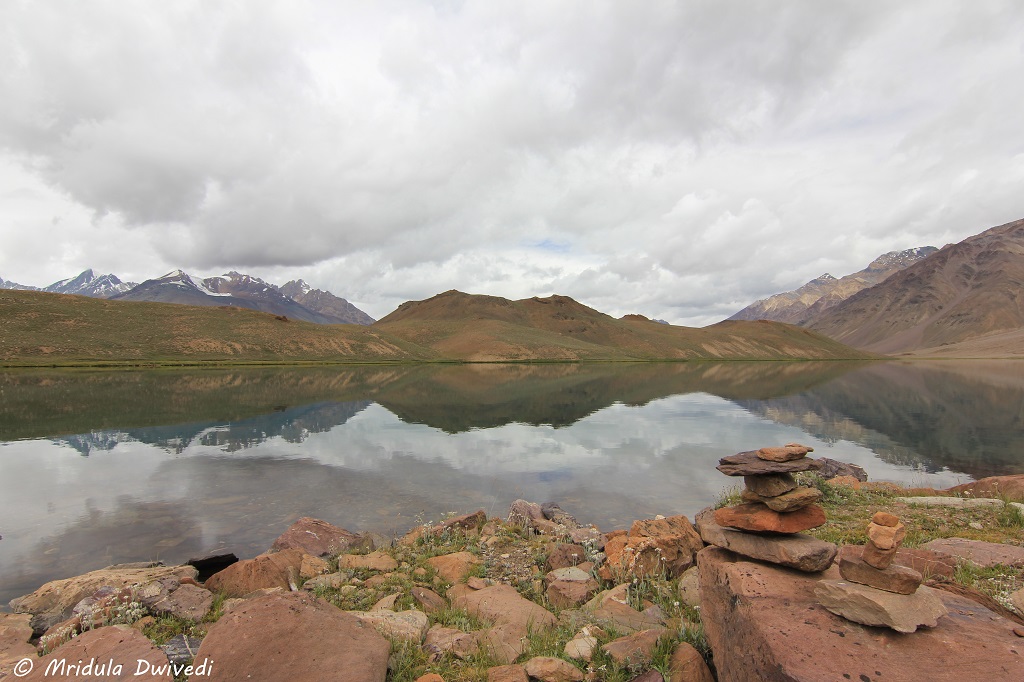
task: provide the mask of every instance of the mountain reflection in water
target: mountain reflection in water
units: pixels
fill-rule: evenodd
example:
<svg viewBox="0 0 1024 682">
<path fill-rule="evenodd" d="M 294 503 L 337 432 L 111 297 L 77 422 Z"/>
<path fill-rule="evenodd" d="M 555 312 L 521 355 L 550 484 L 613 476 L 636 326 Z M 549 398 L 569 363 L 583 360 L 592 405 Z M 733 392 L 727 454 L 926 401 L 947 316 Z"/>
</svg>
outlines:
<svg viewBox="0 0 1024 682">
<path fill-rule="evenodd" d="M 609 530 L 653 514 L 694 513 L 736 482 L 714 470 L 718 457 L 757 446 L 798 440 L 816 448 L 816 454 L 861 464 L 873 478 L 929 485 L 948 485 L 974 477 L 1024 472 L 1024 362 L 856 363 L 724 363 L 399 366 L 233 369 L 143 372 L 13 371 L 0 374 L 0 594 L 3 602 L 52 579 L 119 562 L 158 558 L 172 562 L 224 547 L 246 556 L 258 554 L 297 517 L 311 514 L 354 530 L 399 533 L 424 520 L 479 508 L 501 515 L 513 499 L 555 500 L 583 521 Z"/>
</svg>

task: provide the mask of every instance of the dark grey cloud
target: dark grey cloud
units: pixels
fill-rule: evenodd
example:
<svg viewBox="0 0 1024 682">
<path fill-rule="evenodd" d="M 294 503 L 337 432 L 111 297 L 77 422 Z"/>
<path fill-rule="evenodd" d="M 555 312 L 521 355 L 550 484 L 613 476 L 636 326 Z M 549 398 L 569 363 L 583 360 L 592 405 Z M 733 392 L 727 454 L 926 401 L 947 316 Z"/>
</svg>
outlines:
<svg viewBox="0 0 1024 682">
<path fill-rule="evenodd" d="M 382 315 L 406 298 L 422 298 L 447 288 L 519 297 L 558 291 L 615 314 L 635 311 L 684 323 L 708 323 L 749 302 L 827 272 L 850 273 L 887 250 L 955 240 L 1020 215 L 1019 187 L 1024 175 L 1024 133 L 1014 115 L 1024 103 L 1021 78 L 1024 11 L 1018 3 L 708 2 L 483 2 L 285 3 L 268 0 L 221 6 L 187 1 L 135 7 L 113 2 L 13 2 L 0 5 L 0 176 L 29 197 L 0 198 L 0 235 L 13 246 L 0 255 L 0 276 L 39 285 L 91 266 L 139 280 L 179 266 L 209 275 L 236 267 L 270 279 L 301 276 Z M 110 242 L 133 247 L 133 257 L 117 259 Z"/>
</svg>

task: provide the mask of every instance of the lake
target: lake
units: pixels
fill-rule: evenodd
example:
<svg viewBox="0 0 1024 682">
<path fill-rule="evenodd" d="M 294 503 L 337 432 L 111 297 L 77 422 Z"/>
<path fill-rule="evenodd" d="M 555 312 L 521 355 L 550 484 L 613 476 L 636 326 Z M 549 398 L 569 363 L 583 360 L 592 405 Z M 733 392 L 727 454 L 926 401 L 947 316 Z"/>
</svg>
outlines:
<svg viewBox="0 0 1024 682">
<path fill-rule="evenodd" d="M 815 454 L 862 465 L 872 479 L 943 488 L 985 476 L 1024 472 L 1024 361 L 869 362 L 685 363 L 397 366 L 132 371 L 13 371 L 0 374 L 0 604 L 51 580 L 122 562 L 160 559 L 172 564 L 225 548 L 247 558 L 265 550 L 296 518 L 313 515 L 354 531 L 400 534 L 420 523 L 479 509 L 503 516 L 512 500 L 555 501 L 580 520 L 608 531 L 657 514 L 693 514 L 741 482 L 714 470 L 720 456 L 794 441 L 815 447 Z"/>
</svg>

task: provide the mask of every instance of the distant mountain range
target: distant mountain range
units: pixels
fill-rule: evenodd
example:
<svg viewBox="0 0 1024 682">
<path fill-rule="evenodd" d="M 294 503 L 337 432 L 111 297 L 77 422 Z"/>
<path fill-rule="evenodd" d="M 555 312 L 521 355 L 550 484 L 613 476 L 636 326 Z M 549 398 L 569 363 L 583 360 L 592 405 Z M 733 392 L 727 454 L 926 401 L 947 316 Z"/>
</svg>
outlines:
<svg viewBox="0 0 1024 682">
<path fill-rule="evenodd" d="M 280 288 L 261 279 L 233 271 L 221 276 L 198 280 L 179 269 L 139 284 L 122 281 L 113 274 L 99 275 L 89 268 L 75 277 L 62 280 L 42 289 L 0 279 L 0 289 L 24 290 L 76 295 L 115 300 L 160 302 L 204 306 L 232 306 L 258 310 L 280 316 L 321 324 L 372 324 L 374 319 L 347 301 L 328 292 L 312 288 L 302 280 L 292 280 Z"/>
<path fill-rule="evenodd" d="M 795 290 L 778 294 L 755 302 L 730 317 L 731 320 L 753 320 L 764 319 L 803 325 L 862 290 L 879 284 L 892 275 L 938 251 L 936 247 L 926 246 L 907 250 L 889 252 L 877 258 L 863 270 L 840 278 L 826 273 Z"/>
</svg>

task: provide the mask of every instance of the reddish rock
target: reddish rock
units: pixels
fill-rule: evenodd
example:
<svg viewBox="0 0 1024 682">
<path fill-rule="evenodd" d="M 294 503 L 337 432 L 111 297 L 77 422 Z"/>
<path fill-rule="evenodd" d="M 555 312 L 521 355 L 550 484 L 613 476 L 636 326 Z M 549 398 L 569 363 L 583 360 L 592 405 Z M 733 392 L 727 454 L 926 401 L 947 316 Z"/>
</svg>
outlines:
<svg viewBox="0 0 1024 682">
<path fill-rule="evenodd" d="M 948 593 L 940 596 L 950 614 L 940 619 L 937 626 L 906 635 L 855 624 L 822 608 L 813 592 L 820 576 L 796 573 L 787 569 L 749 561 L 719 548 L 707 548 L 697 556 L 701 576 L 702 620 L 714 657 L 719 682 L 745 682 L 752 680 L 803 682 L 826 680 L 886 680 L 907 682 L 925 678 L 932 682 L 962 682 L 966 680 L 1024 679 L 1024 658 L 1019 654 L 1020 640 L 1013 635 L 1011 623 L 972 601 Z M 837 569 L 828 570 L 825 577 L 838 578 Z"/>
<path fill-rule="evenodd" d="M 794 477 L 790 474 L 786 473 L 780 474 L 770 474 L 750 476 L 744 476 L 745 489 L 756 494 L 767 497 L 772 497 L 780 495 L 790 491 L 797 487 L 797 483 Z"/>
<path fill-rule="evenodd" d="M 216 682 L 251 682 L 255 680 L 287 680 L 291 682 L 320 682 L 327 676 L 335 682 L 385 682 L 390 643 L 371 626 L 330 604 L 306 592 L 270 595 L 249 600 L 225 615 L 210 627 L 196 657 L 197 664 L 209 658 L 215 663 L 214 676 L 194 679 Z"/>
<path fill-rule="evenodd" d="M 454 628 L 448 628 L 435 624 L 427 633 L 423 645 L 424 650 L 432 654 L 440 654 L 449 653 L 461 659 L 465 659 L 477 653 L 479 649 L 478 635 L 474 633 L 467 633 Z"/>
<path fill-rule="evenodd" d="M 414 586 L 411 591 L 413 597 L 420 606 L 424 612 L 429 614 L 444 610 L 447 606 L 447 601 L 435 592 L 427 588 L 419 586 Z"/>
<path fill-rule="evenodd" d="M 527 674 L 523 666 L 519 665 L 504 665 L 488 669 L 488 673 L 487 682 L 529 682 Z"/>
<path fill-rule="evenodd" d="M 429 620 L 423 612 L 413 609 L 397 612 L 387 609 L 379 609 L 365 612 L 361 611 L 347 611 L 361 622 L 370 625 L 390 640 L 401 640 L 411 642 L 418 645 L 422 642 L 429 629 Z"/>
<path fill-rule="evenodd" d="M 398 566 L 398 562 L 392 557 L 386 553 L 380 551 L 376 551 L 365 555 L 355 555 L 349 554 L 338 557 L 338 565 L 339 569 L 347 569 L 345 568 L 371 570 L 383 572 L 394 571 Z"/>
<path fill-rule="evenodd" d="M 56 651 L 33 661 L 33 672 L 19 679 L 35 682 L 42 682 L 50 680 L 68 680 L 97 679 L 114 682 L 143 679 L 172 682 L 173 676 L 167 656 L 141 633 L 127 626 L 110 626 L 88 631 L 65 644 Z M 74 672 L 56 673 L 53 668 L 47 675 L 49 665 L 76 664 L 80 661 L 84 666 L 94 661 L 92 670 L 88 673 L 80 669 Z M 141 668 L 145 677 L 135 675 Z"/>
<path fill-rule="evenodd" d="M 551 657 L 534 657 L 527 661 L 524 666 L 526 673 L 532 678 L 545 682 L 583 682 L 584 678 L 583 673 L 572 664 L 562 659 Z"/>
<path fill-rule="evenodd" d="M 475 512 L 455 517 L 447 520 L 430 528 L 428 532 L 433 535 L 442 534 L 445 530 L 456 529 L 466 532 L 475 532 L 486 523 L 487 519 L 486 514 L 482 509 Z"/>
<path fill-rule="evenodd" d="M 279 551 L 291 549 L 298 549 L 305 553 L 319 557 L 333 556 L 347 551 L 363 542 L 363 537 L 354 533 L 321 520 L 309 517 L 301 517 L 272 543 L 272 551 Z"/>
<path fill-rule="evenodd" d="M 933 588 L 924 587 L 911 594 L 898 594 L 843 580 L 822 580 L 815 586 L 814 593 L 820 604 L 830 611 L 855 623 L 866 625 L 888 627 L 900 633 L 914 633 L 921 627 L 935 627 L 947 611 Z"/>
<path fill-rule="evenodd" d="M 323 559 L 309 554 L 305 554 L 299 568 L 299 573 L 301 578 L 306 579 L 329 573 L 330 571 L 330 564 Z"/>
<path fill-rule="evenodd" d="M 167 577 L 179 582 L 182 578 L 195 578 L 199 572 L 191 566 L 178 566 L 174 567 L 154 566 L 143 568 L 136 567 L 126 568 L 114 566 L 70 578 L 51 581 L 29 594 L 12 600 L 9 604 L 14 612 L 32 614 L 32 628 L 40 635 L 53 625 L 69 618 L 73 607 L 84 599 L 91 596 L 103 587 L 122 588 L 132 586 L 144 586 Z"/>
<path fill-rule="evenodd" d="M 491 628 L 482 633 L 482 645 L 487 647 L 498 660 L 511 664 L 524 650 L 524 639 L 530 631 L 543 631 L 555 625 L 557 621 L 553 614 L 537 604 L 522 597 L 515 589 L 507 585 L 497 585 L 483 589 L 462 593 L 452 598 L 452 608 L 464 609 L 471 614 L 492 624 Z"/>
<path fill-rule="evenodd" d="M 881 525 L 873 522 L 868 524 L 867 534 L 869 542 L 873 544 L 880 550 L 887 550 L 898 548 L 902 543 L 906 534 L 906 529 L 904 524 L 898 522 L 893 526 Z"/>
<path fill-rule="evenodd" d="M 1024 566 L 1024 547 L 956 538 L 947 538 L 931 541 L 922 545 L 921 548 L 947 555 L 956 559 L 964 559 L 982 567 L 989 567 L 999 564 L 1010 566 Z"/>
<path fill-rule="evenodd" d="M 159 616 L 172 616 L 184 620 L 198 622 L 209 612 L 214 600 L 214 595 L 207 589 L 189 584 L 182 584 L 165 596 L 151 605 L 147 604 L 150 611 Z"/>
<path fill-rule="evenodd" d="M 849 581 L 886 591 L 906 595 L 913 594 L 921 584 L 923 580 L 922 575 L 915 570 L 895 563 L 882 571 L 866 563 L 861 556 L 863 548 L 855 545 L 847 545 L 842 548 L 839 555 L 839 570 L 842 577 Z"/>
<path fill-rule="evenodd" d="M 686 642 L 680 642 L 672 654 L 669 665 L 669 677 L 668 682 L 716 682 L 705 660 L 693 646 Z"/>
<path fill-rule="evenodd" d="M 779 512 L 787 512 L 794 511 L 818 502 L 822 499 L 822 494 L 817 488 L 798 487 L 790 491 L 773 497 L 764 496 L 749 490 L 741 491 L 741 497 L 746 502 L 759 502 L 764 504 L 774 511 Z"/>
<path fill-rule="evenodd" d="M 443 678 L 439 675 L 435 673 L 428 673 L 417 678 L 415 682 L 445 682 Z"/>
<path fill-rule="evenodd" d="M 997 498 L 1020 502 L 1024 502 L 1024 474 L 990 477 L 949 488 L 946 492 L 954 494 L 968 495 L 975 498 Z"/>
<path fill-rule="evenodd" d="M 808 447 L 796 445 L 795 446 L 779 447 L 772 447 L 760 448 L 757 452 L 757 457 L 762 460 L 774 462 L 787 462 L 801 459 L 814 449 Z"/>
<path fill-rule="evenodd" d="M 925 579 L 937 576 L 949 578 L 953 577 L 956 567 L 956 560 L 948 555 L 917 548 L 910 548 L 900 547 L 895 554 L 895 562 L 920 572 Z"/>
<path fill-rule="evenodd" d="M 31 614 L 24 614 L 0 613 L 0 679 L 4 679 L 5 674 L 10 671 L 17 662 L 25 657 L 34 658 L 37 654 L 36 649 L 29 642 L 34 633 L 31 624 Z"/>
<path fill-rule="evenodd" d="M 664 678 L 661 673 L 656 670 L 652 669 L 631 679 L 630 682 L 664 682 Z"/>
<path fill-rule="evenodd" d="M 463 551 L 429 558 L 426 563 L 437 571 L 438 575 L 445 581 L 452 584 L 459 582 L 466 577 L 474 565 L 481 562 L 473 553 Z"/>
<path fill-rule="evenodd" d="M 864 547 L 862 553 L 862 558 L 864 562 L 873 567 L 880 570 L 886 570 L 894 561 L 899 547 L 894 547 L 887 549 L 881 549 L 876 545 L 869 541 Z"/>
<path fill-rule="evenodd" d="M 822 467 L 818 471 L 818 475 L 827 481 L 839 477 L 846 479 L 852 479 L 854 482 L 861 483 L 868 481 L 868 476 L 865 470 L 858 465 L 843 462 L 828 458 L 823 457 L 816 460 L 822 463 Z"/>
<path fill-rule="evenodd" d="M 581 545 L 577 544 L 559 543 L 554 546 L 548 554 L 546 565 L 548 571 L 567 567 L 576 566 L 586 561 L 586 549 Z"/>
<path fill-rule="evenodd" d="M 827 522 L 823 508 L 817 505 L 811 505 L 793 512 L 781 513 L 773 511 L 763 504 L 755 503 L 746 503 L 716 510 L 714 514 L 715 522 L 720 525 L 746 531 L 791 534 L 817 527 Z"/>
<path fill-rule="evenodd" d="M 632 633 L 643 630 L 656 628 L 663 625 L 661 619 L 649 613 L 638 611 L 627 604 L 629 584 L 623 584 L 597 595 L 583 607 L 596 622 L 622 632 Z"/>
<path fill-rule="evenodd" d="M 668 631 L 664 628 L 655 628 L 637 632 L 633 634 L 613 640 L 600 648 L 621 665 L 630 666 L 630 665 L 645 666 L 650 664 L 658 642 Z"/>
<path fill-rule="evenodd" d="M 676 577 L 693 564 L 695 553 L 703 547 L 704 543 L 686 516 L 679 515 L 665 518 L 635 521 L 627 535 L 617 535 L 608 539 L 604 549 L 606 560 L 598 570 L 598 576 L 605 580 L 622 580 L 664 574 L 670 578 Z"/>
<path fill-rule="evenodd" d="M 586 581 L 555 580 L 549 583 L 546 591 L 546 595 L 551 605 L 557 609 L 574 608 L 586 602 L 600 590 L 599 582 L 589 577 Z"/>
<path fill-rule="evenodd" d="M 270 588 L 279 588 L 290 590 L 297 586 L 300 566 L 305 552 L 297 549 L 288 549 L 276 553 L 260 555 L 252 559 L 240 561 L 217 573 L 207 580 L 206 587 L 213 592 L 222 592 L 231 597 L 242 597 L 261 589 Z"/>
<path fill-rule="evenodd" d="M 559 529 L 557 524 L 545 518 L 540 505 L 519 498 L 511 504 L 507 518 L 507 523 L 533 529 L 540 533 L 553 533 Z"/>
<path fill-rule="evenodd" d="M 803 471 L 812 471 L 820 469 L 824 464 L 816 460 L 804 457 L 797 460 L 782 462 L 767 461 L 758 457 L 757 451 L 748 451 L 720 459 L 720 463 L 716 468 L 724 474 L 731 476 L 751 476 L 767 474 L 793 473 Z"/>
<path fill-rule="evenodd" d="M 871 522 L 881 526 L 892 527 L 897 527 L 900 523 L 899 517 L 895 515 L 882 511 L 879 511 L 874 514 Z"/>
</svg>

